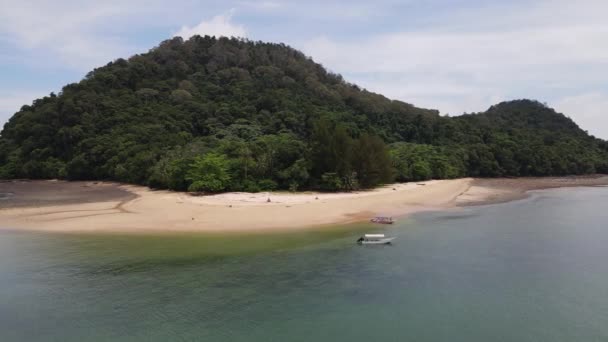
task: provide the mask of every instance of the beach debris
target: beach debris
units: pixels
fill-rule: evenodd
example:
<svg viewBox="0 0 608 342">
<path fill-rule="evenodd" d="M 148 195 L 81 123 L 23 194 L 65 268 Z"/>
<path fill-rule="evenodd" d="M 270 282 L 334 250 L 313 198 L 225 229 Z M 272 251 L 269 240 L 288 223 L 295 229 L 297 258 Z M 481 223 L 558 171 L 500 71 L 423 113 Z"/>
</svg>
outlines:
<svg viewBox="0 0 608 342">
<path fill-rule="evenodd" d="M 267 200 L 267 203 L 270 203 L 271 201 L 271 200 L 269 197 Z"/>
<path fill-rule="evenodd" d="M 315 200 L 318 200 L 319 199 L 317 195 L 315 198 Z"/>
<path fill-rule="evenodd" d="M 231 208 L 234 206 L 230 205 L 227 207 Z"/>
<path fill-rule="evenodd" d="M 397 189 L 396 188 L 392 188 L 392 190 L 396 191 Z"/>
</svg>

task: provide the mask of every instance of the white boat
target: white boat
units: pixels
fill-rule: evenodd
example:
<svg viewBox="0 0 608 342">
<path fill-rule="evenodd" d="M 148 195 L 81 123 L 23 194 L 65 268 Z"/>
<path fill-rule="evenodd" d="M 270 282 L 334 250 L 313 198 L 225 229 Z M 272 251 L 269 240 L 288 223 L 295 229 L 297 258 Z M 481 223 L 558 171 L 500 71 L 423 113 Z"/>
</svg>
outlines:
<svg viewBox="0 0 608 342">
<path fill-rule="evenodd" d="M 396 238 L 392 237 L 387 237 L 383 234 L 365 234 L 364 236 L 360 237 L 357 241 L 357 243 L 361 245 L 365 245 L 369 244 L 371 245 L 378 244 L 382 245 L 389 244 Z"/>
</svg>

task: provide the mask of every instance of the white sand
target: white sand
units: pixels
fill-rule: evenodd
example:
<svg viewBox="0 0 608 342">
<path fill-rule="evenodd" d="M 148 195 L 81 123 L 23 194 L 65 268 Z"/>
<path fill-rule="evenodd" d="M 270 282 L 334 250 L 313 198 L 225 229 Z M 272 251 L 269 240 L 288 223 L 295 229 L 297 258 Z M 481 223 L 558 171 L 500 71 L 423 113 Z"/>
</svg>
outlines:
<svg viewBox="0 0 608 342">
<path fill-rule="evenodd" d="M 469 189 L 474 180 L 468 179 L 440 180 L 417 183 L 397 184 L 370 191 L 332 194 L 318 193 L 229 193 L 211 196 L 197 197 L 188 194 L 163 191 L 153 191 L 143 187 L 123 186 L 139 196 L 135 199 L 125 202 L 105 202 L 32 208 L 12 208 L 0 210 L 0 226 L 17 229 L 29 229 L 50 231 L 119 232 L 160 232 L 183 231 L 220 232 L 258 231 L 298 229 L 326 225 L 365 221 L 374 216 L 400 216 L 419 211 L 447 208 L 455 205 L 455 199 Z"/>
</svg>

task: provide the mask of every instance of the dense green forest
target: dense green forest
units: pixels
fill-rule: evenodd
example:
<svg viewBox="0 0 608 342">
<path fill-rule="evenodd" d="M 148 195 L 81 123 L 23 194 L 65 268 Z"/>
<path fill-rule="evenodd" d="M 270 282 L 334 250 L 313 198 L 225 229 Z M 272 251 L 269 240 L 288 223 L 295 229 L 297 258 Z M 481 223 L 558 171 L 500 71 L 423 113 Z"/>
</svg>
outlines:
<svg viewBox="0 0 608 342">
<path fill-rule="evenodd" d="M 344 81 L 341 76 L 327 71 L 304 54 L 285 45 L 234 39 L 196 36 L 186 41 L 176 38 L 166 41 L 147 53 L 112 62 L 89 73 L 81 82 L 65 86 L 61 91 L 24 106 L 5 125 L 0 136 L 0 178 L 56 178 L 76 180 L 111 180 L 148 185 L 152 187 L 203 192 L 318 189 L 330 191 L 366 188 L 393 181 L 414 181 L 434 178 L 562 175 L 608 173 L 608 143 L 590 136 L 567 117 L 536 101 L 522 100 L 500 103 L 481 113 L 450 117 L 372 93 Z"/>
</svg>

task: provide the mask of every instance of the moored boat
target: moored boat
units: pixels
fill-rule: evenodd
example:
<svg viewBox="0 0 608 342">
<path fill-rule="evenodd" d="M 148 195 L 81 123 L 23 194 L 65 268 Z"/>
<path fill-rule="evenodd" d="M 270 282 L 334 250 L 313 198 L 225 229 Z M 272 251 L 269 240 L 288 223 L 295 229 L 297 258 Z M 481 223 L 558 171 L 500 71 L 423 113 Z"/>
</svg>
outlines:
<svg viewBox="0 0 608 342">
<path fill-rule="evenodd" d="M 366 244 L 375 245 L 380 245 L 391 244 L 395 237 L 387 237 L 383 234 L 365 234 L 357 240 L 357 243 L 361 245 L 368 245 Z"/>
<path fill-rule="evenodd" d="M 385 224 L 393 224 L 394 222 L 393 218 L 391 217 L 386 217 L 379 216 L 375 217 L 370 220 L 372 223 Z"/>
</svg>

